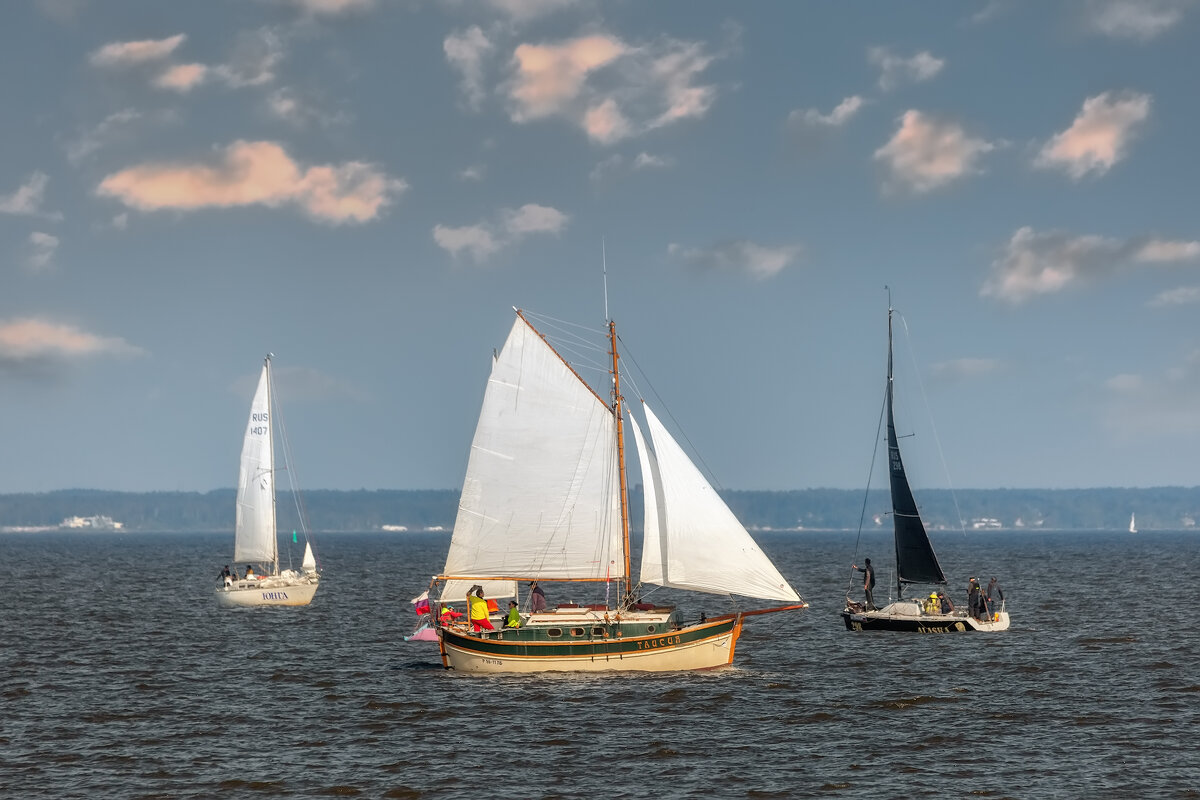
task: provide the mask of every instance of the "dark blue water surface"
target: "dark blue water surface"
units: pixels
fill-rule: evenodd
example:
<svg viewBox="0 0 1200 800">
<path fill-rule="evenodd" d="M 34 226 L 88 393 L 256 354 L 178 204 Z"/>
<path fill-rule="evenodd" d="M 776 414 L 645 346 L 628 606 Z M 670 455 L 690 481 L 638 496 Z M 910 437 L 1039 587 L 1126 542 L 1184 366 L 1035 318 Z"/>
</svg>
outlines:
<svg viewBox="0 0 1200 800">
<path fill-rule="evenodd" d="M 211 596 L 212 579 L 229 558 L 231 534 L 0 534 L 3 612 L 0 616 L 0 796 L 36 798 L 133 797 L 653 798 L 932 797 L 1197 797 L 1200 789 L 1200 623 L 1194 585 L 1200 534 L 1187 532 L 1114 533 L 996 533 L 934 536 L 955 600 L 964 601 L 966 578 L 999 576 L 1009 598 L 1012 629 L 1000 634 L 926 635 L 846 632 L 839 616 L 853 560 L 888 561 L 889 537 L 837 533 L 765 534 L 758 539 L 812 608 L 749 619 L 732 668 L 706 673 L 477 677 L 442 671 L 435 644 L 405 644 L 413 619 L 410 602 L 444 561 L 449 536 L 430 534 L 327 534 L 317 541 L 325 578 L 312 606 L 294 609 L 218 610 Z M 685 616 L 728 611 L 727 601 L 692 594 L 681 599 Z"/>
</svg>

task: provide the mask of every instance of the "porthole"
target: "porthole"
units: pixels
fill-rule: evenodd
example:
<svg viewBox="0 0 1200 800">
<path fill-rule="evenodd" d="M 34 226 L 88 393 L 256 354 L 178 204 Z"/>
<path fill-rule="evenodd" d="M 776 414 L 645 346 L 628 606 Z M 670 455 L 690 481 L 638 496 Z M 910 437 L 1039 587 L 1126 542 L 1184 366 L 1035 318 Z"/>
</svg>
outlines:
<svg viewBox="0 0 1200 800">
<path fill-rule="evenodd" d="M 569 630 L 573 637 L 581 637 L 585 635 L 585 630 L 581 627 L 576 627 Z"/>
<path fill-rule="evenodd" d="M 656 626 L 652 624 L 648 625 L 646 629 L 648 633 L 654 633 L 656 630 Z"/>
<path fill-rule="evenodd" d="M 592 630 L 592 635 L 595 637 L 603 637 L 607 634 L 603 627 L 594 627 Z"/>
<path fill-rule="evenodd" d="M 551 638 L 557 638 L 562 636 L 562 629 L 558 628 L 550 628 L 546 630 L 546 635 Z"/>
</svg>

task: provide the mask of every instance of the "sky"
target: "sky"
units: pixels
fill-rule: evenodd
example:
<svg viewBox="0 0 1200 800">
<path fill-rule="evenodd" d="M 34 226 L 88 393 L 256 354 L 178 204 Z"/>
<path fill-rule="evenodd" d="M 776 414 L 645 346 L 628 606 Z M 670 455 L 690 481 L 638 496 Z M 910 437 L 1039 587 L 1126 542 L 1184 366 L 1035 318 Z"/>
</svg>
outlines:
<svg viewBox="0 0 1200 800">
<path fill-rule="evenodd" d="M 1200 485 L 1200 181 L 1199 4 L 1177 0 L 867 2 L 564 0 L 32 0 L 4 4 L 0 39 L 0 493 L 71 489 L 203 491 L 234 486 L 250 398 L 265 354 L 270 351 L 297 484 L 306 489 L 451 489 L 460 487 L 493 350 L 503 345 L 516 307 L 575 326 L 597 341 L 611 316 L 636 385 L 721 489 L 863 488 L 871 477 L 886 365 L 888 299 L 896 309 L 897 410 L 913 408 L 902 445 L 915 484 L 985 489 Z"/>
</svg>

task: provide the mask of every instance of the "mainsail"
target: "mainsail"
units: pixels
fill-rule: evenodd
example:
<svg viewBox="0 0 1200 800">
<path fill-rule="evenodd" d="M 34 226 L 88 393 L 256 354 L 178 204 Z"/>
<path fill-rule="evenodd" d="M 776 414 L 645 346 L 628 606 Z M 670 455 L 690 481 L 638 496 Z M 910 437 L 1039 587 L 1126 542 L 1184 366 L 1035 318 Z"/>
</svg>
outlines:
<svg viewBox="0 0 1200 800">
<path fill-rule="evenodd" d="M 456 578 L 604 580 L 621 576 L 622 532 L 614 413 L 519 314 L 501 351 L 494 360 L 470 454 L 460 502 L 443 577 Z"/>
<path fill-rule="evenodd" d="M 269 359 L 264 365 L 252 404 L 241 455 L 236 503 L 235 541 L 234 561 L 241 563 L 277 563 L 277 546 L 275 530 L 272 433 L 270 411 Z"/>
<path fill-rule="evenodd" d="M 654 452 L 647 457 L 645 443 L 635 422 L 634 431 L 641 458 L 646 509 L 645 533 L 641 580 L 670 587 L 719 594 L 734 594 L 762 599 L 800 602 L 800 597 L 782 576 L 724 502 L 649 408 L 643 404 Z"/>
<path fill-rule="evenodd" d="M 886 392 L 886 414 L 889 460 L 890 484 L 893 513 L 898 585 L 902 586 L 907 583 L 946 583 L 946 579 L 935 555 L 921 519 L 902 462 L 895 427 L 893 412 L 893 372 L 891 314 L 889 309 L 888 378 Z"/>
</svg>

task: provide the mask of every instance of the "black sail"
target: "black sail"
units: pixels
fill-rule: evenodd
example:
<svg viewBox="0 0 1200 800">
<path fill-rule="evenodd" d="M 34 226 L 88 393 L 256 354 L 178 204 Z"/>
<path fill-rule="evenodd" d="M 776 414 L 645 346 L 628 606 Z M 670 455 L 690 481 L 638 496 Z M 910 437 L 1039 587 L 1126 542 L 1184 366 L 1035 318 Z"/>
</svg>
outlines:
<svg viewBox="0 0 1200 800">
<path fill-rule="evenodd" d="M 893 412 L 893 382 L 891 309 L 889 308 L 888 328 L 889 338 L 888 365 L 888 379 L 886 395 L 886 413 L 891 497 L 893 510 L 895 548 L 897 569 L 898 590 L 908 583 L 946 583 L 946 579 L 935 555 L 921 519 L 902 462 L 895 428 Z"/>
</svg>

